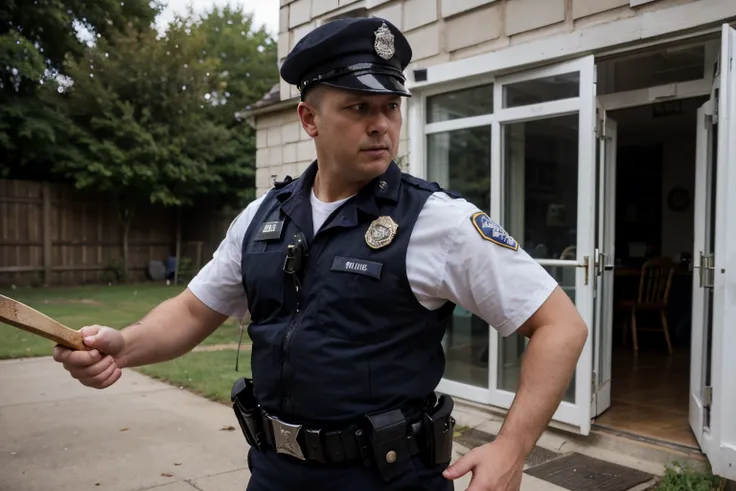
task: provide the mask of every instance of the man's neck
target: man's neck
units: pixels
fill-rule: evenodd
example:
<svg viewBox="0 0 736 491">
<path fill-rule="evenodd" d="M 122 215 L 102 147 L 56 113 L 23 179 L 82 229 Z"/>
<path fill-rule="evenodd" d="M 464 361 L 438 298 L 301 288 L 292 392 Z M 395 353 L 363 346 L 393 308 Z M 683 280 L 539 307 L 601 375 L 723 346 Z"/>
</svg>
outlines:
<svg viewBox="0 0 736 491">
<path fill-rule="evenodd" d="M 339 179 L 332 178 L 321 171 L 318 171 L 313 184 L 313 190 L 316 197 L 323 202 L 333 202 L 350 197 L 358 193 L 369 181 L 355 182 L 351 182 L 347 183 Z"/>
</svg>

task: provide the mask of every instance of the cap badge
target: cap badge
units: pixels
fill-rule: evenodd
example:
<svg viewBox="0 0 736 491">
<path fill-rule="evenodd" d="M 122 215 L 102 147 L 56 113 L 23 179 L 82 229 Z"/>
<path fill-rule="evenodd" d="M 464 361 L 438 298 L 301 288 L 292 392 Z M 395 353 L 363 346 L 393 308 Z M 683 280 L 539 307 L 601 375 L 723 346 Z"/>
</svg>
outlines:
<svg viewBox="0 0 736 491">
<path fill-rule="evenodd" d="M 398 226 L 389 216 L 382 216 L 372 222 L 365 235 L 366 242 L 372 249 L 378 249 L 388 245 L 391 243 L 397 232 Z"/>
<path fill-rule="evenodd" d="M 381 27 L 375 32 L 376 39 L 374 45 L 377 54 L 382 58 L 387 60 L 392 58 L 395 54 L 394 37 L 387 25 L 384 22 Z"/>
</svg>

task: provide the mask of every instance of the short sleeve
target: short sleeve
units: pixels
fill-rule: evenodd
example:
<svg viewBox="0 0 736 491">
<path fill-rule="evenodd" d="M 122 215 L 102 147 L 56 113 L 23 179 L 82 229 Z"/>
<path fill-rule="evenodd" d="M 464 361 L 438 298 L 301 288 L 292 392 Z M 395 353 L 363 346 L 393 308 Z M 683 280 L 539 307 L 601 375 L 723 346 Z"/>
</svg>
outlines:
<svg viewBox="0 0 736 491">
<path fill-rule="evenodd" d="M 246 232 L 257 210 L 265 197 L 261 197 L 248 205 L 245 210 L 233 220 L 224 238 L 214 253 L 212 258 L 189 283 L 188 288 L 194 295 L 206 305 L 219 313 L 240 319 L 244 317 L 247 311 L 247 302 L 243 285 L 241 267 L 242 242 Z"/>
<path fill-rule="evenodd" d="M 429 309 L 438 308 L 448 300 L 482 318 L 504 336 L 510 335 L 535 313 L 558 285 L 557 281 L 494 222 L 474 205 L 462 199 L 453 199 L 442 193 L 435 193 L 427 202 L 415 225 L 407 253 L 407 275 L 413 290 L 419 301 Z"/>
</svg>

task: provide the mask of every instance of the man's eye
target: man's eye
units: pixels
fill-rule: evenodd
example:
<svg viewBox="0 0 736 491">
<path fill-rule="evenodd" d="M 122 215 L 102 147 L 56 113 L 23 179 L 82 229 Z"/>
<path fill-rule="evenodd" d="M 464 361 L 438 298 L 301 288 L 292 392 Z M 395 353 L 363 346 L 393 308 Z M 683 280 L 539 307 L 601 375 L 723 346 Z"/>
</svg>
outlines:
<svg viewBox="0 0 736 491">
<path fill-rule="evenodd" d="M 389 103 L 389 108 L 392 109 L 397 109 L 399 108 L 399 104 L 394 102 L 395 103 Z"/>
</svg>

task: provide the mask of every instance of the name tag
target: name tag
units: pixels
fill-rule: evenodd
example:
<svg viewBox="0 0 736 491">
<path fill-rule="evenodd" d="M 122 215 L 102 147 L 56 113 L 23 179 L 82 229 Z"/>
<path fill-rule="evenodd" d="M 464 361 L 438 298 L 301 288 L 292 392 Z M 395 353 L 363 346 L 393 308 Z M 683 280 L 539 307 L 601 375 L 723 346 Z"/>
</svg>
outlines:
<svg viewBox="0 0 736 491">
<path fill-rule="evenodd" d="M 382 268 L 382 264 L 380 263 L 357 259 L 341 257 L 335 257 L 331 267 L 331 271 L 335 271 L 360 274 L 380 279 Z"/>
<path fill-rule="evenodd" d="M 282 234 L 284 221 L 271 221 L 269 222 L 264 222 L 260 231 L 256 235 L 254 239 L 256 241 L 272 240 L 276 239 L 280 239 Z"/>
</svg>

